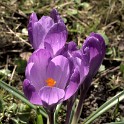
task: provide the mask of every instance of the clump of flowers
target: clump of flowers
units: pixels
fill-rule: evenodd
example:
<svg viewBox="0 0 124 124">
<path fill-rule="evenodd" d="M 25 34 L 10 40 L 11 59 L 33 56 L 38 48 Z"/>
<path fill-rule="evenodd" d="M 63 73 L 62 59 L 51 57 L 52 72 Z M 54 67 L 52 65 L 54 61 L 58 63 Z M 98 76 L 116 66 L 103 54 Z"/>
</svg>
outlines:
<svg viewBox="0 0 124 124">
<path fill-rule="evenodd" d="M 67 29 L 64 22 L 55 9 L 54 8 L 51 12 L 50 16 L 43 16 L 38 21 L 36 14 L 34 13 L 31 14 L 28 27 L 29 39 L 35 51 L 31 56 L 28 62 L 25 73 L 26 77 L 23 83 L 23 87 L 24 93 L 28 100 L 32 103 L 36 105 L 42 106 L 49 111 L 48 114 L 55 112 L 56 106 L 66 100 L 71 106 L 73 105 L 79 89 L 81 89 L 81 92 L 79 100 L 79 104 L 80 104 L 77 108 L 76 114 L 74 115 L 76 120 L 75 123 L 78 121 L 79 113 L 80 113 L 84 98 L 90 85 L 92 81 L 93 76 L 95 75 L 99 68 L 101 64 L 105 54 L 105 43 L 103 38 L 100 34 L 96 33 L 91 33 L 86 39 L 83 44 L 80 50 L 74 41 L 66 43 L 68 34 Z M 70 119 L 69 119 L 71 115 L 67 114 L 66 122 L 64 123 L 69 124 Z M 53 124 L 53 120 L 50 115 L 50 123 Z M 67 111 L 71 111 L 72 107 L 69 107 Z"/>
</svg>

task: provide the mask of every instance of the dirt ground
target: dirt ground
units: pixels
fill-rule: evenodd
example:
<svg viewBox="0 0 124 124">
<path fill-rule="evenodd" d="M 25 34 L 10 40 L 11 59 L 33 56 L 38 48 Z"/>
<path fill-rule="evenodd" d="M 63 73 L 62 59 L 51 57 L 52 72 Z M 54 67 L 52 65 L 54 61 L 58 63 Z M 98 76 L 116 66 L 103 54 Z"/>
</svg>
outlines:
<svg viewBox="0 0 124 124">
<path fill-rule="evenodd" d="M 78 45 L 81 45 L 86 37 L 91 32 L 99 32 L 103 34 L 106 41 L 106 55 L 103 62 L 102 66 L 100 70 L 94 78 L 91 86 L 87 94 L 84 104 L 83 110 L 81 116 L 80 123 L 93 112 L 110 98 L 117 94 L 120 91 L 124 90 L 124 0 L 106 0 L 102 1 L 96 0 L 86 0 L 82 1 L 78 0 L 74 2 L 70 0 L 55 1 L 25 0 L 2 0 L 0 3 L 0 79 L 22 91 L 22 82 L 24 78 L 24 74 L 26 62 L 33 51 L 28 39 L 27 27 L 29 16 L 34 10 L 40 18 L 43 15 L 48 15 L 52 8 L 57 8 L 59 12 L 62 16 L 65 22 L 69 32 L 68 41 L 72 40 L 78 43 Z M 31 123 L 30 121 L 35 119 L 35 112 L 26 107 L 23 103 L 4 90 L 0 88 L 0 106 L 2 106 L 0 112 L 0 124 L 17 124 L 17 122 L 22 124 L 27 123 Z M 93 124 L 103 124 L 111 122 L 121 122 L 124 118 L 124 101 L 121 101 L 119 105 L 112 108 L 107 112 L 91 123 Z M 60 115 L 59 123 L 62 123 L 62 118 Z M 17 106 L 23 107 L 21 108 Z"/>
</svg>

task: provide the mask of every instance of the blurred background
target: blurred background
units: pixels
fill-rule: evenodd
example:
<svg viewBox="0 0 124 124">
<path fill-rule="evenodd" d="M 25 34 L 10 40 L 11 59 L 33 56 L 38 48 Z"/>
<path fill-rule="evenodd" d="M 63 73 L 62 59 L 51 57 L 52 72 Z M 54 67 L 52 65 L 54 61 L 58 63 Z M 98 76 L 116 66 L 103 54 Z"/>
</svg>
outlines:
<svg viewBox="0 0 124 124">
<path fill-rule="evenodd" d="M 106 55 L 104 59 L 103 63 L 94 79 L 87 95 L 85 101 L 80 121 L 81 122 L 105 102 L 120 91 L 124 90 L 124 0 L 75 0 L 0 0 L 0 80 L 2 80 L 21 91 L 22 91 L 22 83 L 24 79 L 25 66 L 30 55 L 32 54 L 33 50 L 29 42 L 28 37 L 27 27 L 30 14 L 35 11 L 39 19 L 43 15 L 49 15 L 52 8 L 56 8 L 61 16 L 63 18 L 68 30 L 68 41 L 74 41 L 81 47 L 84 40 L 91 32 L 96 32 L 101 33 L 104 38 L 106 42 Z M 0 124 L 35 124 L 36 116 L 36 111 L 31 109 L 31 108 L 9 93 L 1 88 L 0 89 Z M 101 124 L 113 121 L 120 122 L 124 120 L 124 100 L 104 114 L 93 122 L 92 124 Z M 59 113 L 58 124 L 63 124 L 65 116 L 65 109 L 63 106 Z"/>
</svg>

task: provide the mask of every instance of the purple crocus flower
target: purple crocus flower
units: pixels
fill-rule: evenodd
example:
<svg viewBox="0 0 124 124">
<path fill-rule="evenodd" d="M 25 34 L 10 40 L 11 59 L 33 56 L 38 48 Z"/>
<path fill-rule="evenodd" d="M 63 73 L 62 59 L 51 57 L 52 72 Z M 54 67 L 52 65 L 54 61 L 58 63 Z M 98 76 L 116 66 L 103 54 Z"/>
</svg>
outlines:
<svg viewBox="0 0 124 124">
<path fill-rule="evenodd" d="M 84 94 L 82 96 L 82 102 L 83 100 L 84 99 L 87 92 L 91 84 L 92 80 L 92 79 L 97 72 L 102 62 L 105 55 L 105 49 L 106 51 L 105 42 L 103 38 L 100 34 L 96 33 L 91 33 L 89 37 L 85 38 L 87 39 L 85 40 L 81 50 L 82 52 L 82 57 L 85 61 L 86 63 L 84 64 L 89 66 L 89 71 L 82 85 L 83 89 L 82 91 Z"/>
<path fill-rule="evenodd" d="M 59 15 L 57 11 L 54 8 L 51 12 L 50 16 L 42 16 L 40 20 L 38 20 L 36 13 L 33 13 L 31 14 L 28 26 L 28 29 L 29 39 L 32 45 L 35 50 L 41 48 L 49 50 L 49 53 L 50 51 L 51 55 L 54 55 L 64 46 L 67 39 L 67 30 L 63 20 L 62 19 Z"/>
<path fill-rule="evenodd" d="M 91 33 L 90 36 L 87 37 L 83 44 L 82 48 L 80 49 L 79 50 L 75 42 L 73 42 L 73 41 L 66 44 L 60 52 L 59 54 L 60 54 L 68 58 L 69 62 L 72 63 L 71 66 L 71 74 L 74 75 L 70 77 L 70 80 L 77 81 L 79 82 L 78 85 L 79 88 L 80 86 L 81 92 L 79 100 L 79 104 L 77 108 L 77 110 L 74 116 L 75 117 L 73 121 L 74 123 L 75 124 L 76 124 L 79 116 L 81 112 L 82 108 L 83 101 L 85 97 L 90 85 L 92 81 L 93 76 L 95 75 L 99 68 L 105 55 L 105 42 L 101 35 L 97 33 Z M 66 123 L 68 124 L 69 122 L 70 112 L 69 110 L 71 109 L 72 103 L 71 104 L 71 106 L 68 106 L 67 122 Z M 83 81 L 82 76 L 83 73 L 87 73 L 86 77 Z M 70 99 L 72 100 L 71 102 L 73 102 L 74 99 Z M 83 67 L 83 71 L 82 69 Z"/>
<path fill-rule="evenodd" d="M 59 103 L 70 98 L 78 89 L 79 85 L 79 74 L 77 69 L 75 68 L 73 72 L 74 73 L 70 73 L 70 64 L 71 64 L 67 58 L 62 55 L 54 56 L 56 57 L 52 58 L 50 52 L 45 49 L 39 49 L 33 53 L 30 58 L 26 68 L 26 78 L 23 83 L 23 87 L 24 93 L 28 100 L 32 103 L 38 105 L 42 105 L 50 109 L 57 105 Z M 80 76 L 82 77 L 82 81 L 86 79 L 85 78 L 88 72 L 88 69 L 86 72 L 85 65 L 84 67 L 82 62 L 82 66 L 79 68 L 82 70 L 80 74 L 82 74 Z"/>
<path fill-rule="evenodd" d="M 95 75 L 99 68 L 102 62 L 105 55 L 105 42 L 103 38 L 100 34 L 96 33 L 91 33 L 90 36 L 87 37 L 83 44 L 82 48 L 80 50 L 74 51 L 73 51 L 72 55 L 80 59 L 84 62 L 84 66 L 88 66 L 89 67 L 89 71 L 85 79 L 85 81 L 84 79 L 82 83 L 81 81 L 81 91 L 79 100 L 79 104 L 78 104 L 76 112 L 74 114 L 73 121 L 72 119 L 73 124 L 76 124 L 78 121 L 82 110 L 83 102 L 85 98 L 87 92 L 89 88 L 92 81 L 93 76 Z"/>
<path fill-rule="evenodd" d="M 84 42 L 84 43 L 81 50 L 82 53 L 80 57 L 84 59 L 82 60 L 85 60 L 85 64 L 89 65 L 89 70 L 88 77 L 92 78 L 97 72 L 102 62 L 105 55 L 105 51 L 106 47 L 105 46 L 105 42 L 103 38 L 100 34 L 96 33 L 91 33 L 90 36 L 88 36 Z"/>
<path fill-rule="evenodd" d="M 85 66 L 86 71 L 87 69 L 89 70 L 87 75 L 85 81 L 83 79 L 83 83 L 81 78 L 81 76 L 80 77 L 80 81 L 81 81 L 80 83 L 84 85 L 86 81 L 86 86 L 84 87 L 89 87 L 91 83 L 93 77 L 97 72 L 102 62 L 105 55 L 105 42 L 103 38 L 100 34 L 96 33 L 91 33 L 90 36 L 87 37 L 83 44 L 82 48 L 80 49 L 79 50 L 75 42 L 72 41 L 65 45 L 65 47 L 61 50 L 60 54 L 61 54 L 68 58 L 71 63 L 73 64 L 71 64 L 72 74 L 74 70 L 75 67 L 79 74 L 80 75 L 81 75 L 80 72 L 81 73 L 82 70 L 80 68 L 82 65 Z"/>
</svg>

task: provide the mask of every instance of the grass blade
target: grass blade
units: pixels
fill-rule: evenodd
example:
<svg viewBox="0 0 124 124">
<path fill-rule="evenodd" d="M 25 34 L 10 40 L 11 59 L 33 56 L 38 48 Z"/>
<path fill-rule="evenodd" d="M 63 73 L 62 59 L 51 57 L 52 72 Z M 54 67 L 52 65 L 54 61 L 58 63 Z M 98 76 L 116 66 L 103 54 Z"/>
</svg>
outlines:
<svg viewBox="0 0 124 124">
<path fill-rule="evenodd" d="M 7 91 L 13 95 L 18 98 L 32 108 L 36 110 L 37 110 L 37 106 L 36 106 L 32 104 L 26 99 L 21 91 L 19 91 L 15 88 L 0 80 L 0 87 Z M 47 118 L 47 114 L 46 113 L 42 107 L 40 107 L 40 112 L 43 116 Z"/>
<path fill-rule="evenodd" d="M 97 118 L 108 110 L 119 102 L 123 100 L 124 100 L 124 91 L 122 91 L 116 95 L 106 102 L 94 112 L 81 124 L 90 124 Z"/>
<path fill-rule="evenodd" d="M 43 124 L 43 119 L 41 114 L 38 114 L 37 116 L 37 120 L 36 124 Z"/>
</svg>

